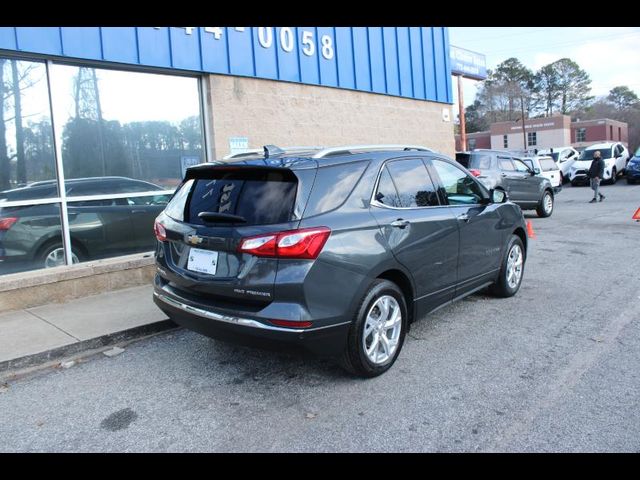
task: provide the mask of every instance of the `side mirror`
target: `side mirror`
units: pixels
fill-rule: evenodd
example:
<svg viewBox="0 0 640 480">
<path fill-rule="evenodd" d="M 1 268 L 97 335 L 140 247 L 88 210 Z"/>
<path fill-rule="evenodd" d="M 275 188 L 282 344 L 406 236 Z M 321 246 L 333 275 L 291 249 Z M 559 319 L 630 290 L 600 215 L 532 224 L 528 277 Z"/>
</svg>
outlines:
<svg viewBox="0 0 640 480">
<path fill-rule="evenodd" d="M 539 168 L 535 168 L 534 171 L 535 174 L 539 174 L 540 173 L 540 169 Z"/>
<path fill-rule="evenodd" d="M 508 199 L 508 198 L 505 191 L 498 189 L 492 189 L 490 192 L 490 196 L 492 204 L 493 203 L 505 203 Z"/>
</svg>

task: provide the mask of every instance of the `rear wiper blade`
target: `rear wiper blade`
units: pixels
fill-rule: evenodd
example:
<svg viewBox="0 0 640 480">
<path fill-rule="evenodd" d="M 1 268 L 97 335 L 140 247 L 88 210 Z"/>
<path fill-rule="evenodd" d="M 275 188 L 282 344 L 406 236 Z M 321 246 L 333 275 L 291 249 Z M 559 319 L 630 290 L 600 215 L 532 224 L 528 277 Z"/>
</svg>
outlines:
<svg viewBox="0 0 640 480">
<path fill-rule="evenodd" d="M 213 223 L 215 222 L 246 223 L 247 221 L 244 217 L 237 215 L 215 212 L 199 212 L 198 217 L 204 221 Z"/>
</svg>

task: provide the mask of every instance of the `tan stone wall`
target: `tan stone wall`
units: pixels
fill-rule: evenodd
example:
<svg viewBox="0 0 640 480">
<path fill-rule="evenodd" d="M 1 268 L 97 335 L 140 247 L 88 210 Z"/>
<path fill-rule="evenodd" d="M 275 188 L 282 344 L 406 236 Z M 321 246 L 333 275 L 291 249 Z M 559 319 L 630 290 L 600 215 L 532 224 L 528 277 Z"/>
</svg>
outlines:
<svg viewBox="0 0 640 480">
<path fill-rule="evenodd" d="M 229 137 L 240 136 L 248 137 L 250 148 L 259 148 L 267 144 L 282 146 L 318 145 L 329 146 L 352 144 L 416 144 L 425 146 L 453 157 L 455 147 L 452 121 L 443 121 L 443 108 L 449 109 L 449 119 L 453 118 L 450 105 L 350 90 L 268 80 L 217 75 L 209 75 L 205 80 L 209 113 L 211 117 L 211 136 L 214 158 L 221 158 L 229 153 Z"/>
<path fill-rule="evenodd" d="M 155 273 L 155 261 L 153 255 L 144 253 L 82 263 L 77 265 L 57 267 L 0 276 L 0 314 L 9 311 L 34 307 L 51 303 L 61 303 L 74 299 L 135 286 L 152 284 Z"/>
</svg>

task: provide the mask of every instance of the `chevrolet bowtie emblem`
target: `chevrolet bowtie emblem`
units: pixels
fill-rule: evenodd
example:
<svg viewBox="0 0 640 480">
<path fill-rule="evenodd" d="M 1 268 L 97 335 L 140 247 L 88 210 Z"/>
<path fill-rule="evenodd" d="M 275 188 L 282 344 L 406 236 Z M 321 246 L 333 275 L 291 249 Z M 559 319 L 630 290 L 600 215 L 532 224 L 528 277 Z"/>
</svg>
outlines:
<svg viewBox="0 0 640 480">
<path fill-rule="evenodd" d="M 204 239 L 201 237 L 197 235 L 188 235 L 187 237 L 187 241 L 188 243 L 193 245 L 197 245 L 202 243 Z"/>
</svg>

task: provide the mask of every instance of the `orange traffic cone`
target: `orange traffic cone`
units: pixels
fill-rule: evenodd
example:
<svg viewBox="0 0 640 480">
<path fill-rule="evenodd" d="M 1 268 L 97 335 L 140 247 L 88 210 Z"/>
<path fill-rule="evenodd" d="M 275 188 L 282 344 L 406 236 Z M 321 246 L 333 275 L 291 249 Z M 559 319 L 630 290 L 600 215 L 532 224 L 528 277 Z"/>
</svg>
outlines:
<svg viewBox="0 0 640 480">
<path fill-rule="evenodd" d="M 533 227 L 531 221 L 527 221 L 527 234 L 529 238 L 533 239 L 537 239 L 537 237 L 533 229 Z"/>
<path fill-rule="evenodd" d="M 638 208 L 634 214 L 632 218 L 633 220 L 640 221 L 640 208 Z"/>
</svg>

